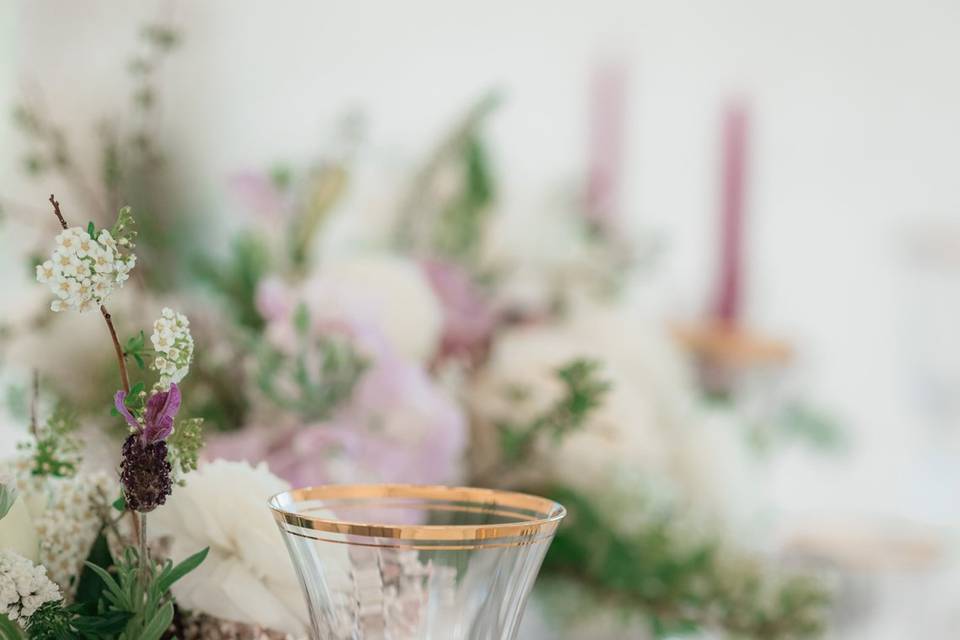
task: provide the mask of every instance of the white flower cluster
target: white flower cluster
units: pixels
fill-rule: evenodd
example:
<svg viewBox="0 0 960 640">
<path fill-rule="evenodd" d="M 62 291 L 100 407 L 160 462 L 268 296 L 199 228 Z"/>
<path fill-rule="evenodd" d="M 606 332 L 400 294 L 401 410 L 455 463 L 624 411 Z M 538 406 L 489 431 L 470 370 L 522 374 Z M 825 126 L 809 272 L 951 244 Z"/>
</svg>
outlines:
<svg viewBox="0 0 960 640">
<path fill-rule="evenodd" d="M 103 513 L 110 513 L 110 501 L 119 489 L 116 482 L 108 473 L 101 471 L 82 473 L 67 478 L 33 475 L 33 463 L 30 458 L 21 457 L 12 461 L 9 470 L 14 477 L 20 496 L 11 513 L 21 507 L 25 509 L 17 523 L 22 541 L 20 552 L 46 567 L 50 579 L 62 589 L 65 598 L 69 600 L 79 574 L 103 523 Z M 0 525 L 0 546 L 7 548 L 11 538 L 4 538 Z M 31 547 L 34 551 L 26 553 Z"/>
<path fill-rule="evenodd" d="M 193 355 L 194 343 L 189 328 L 189 322 L 186 316 L 169 308 L 164 308 L 161 313 L 161 317 L 155 321 L 151 340 L 156 353 L 152 368 L 160 373 L 160 379 L 156 387 L 162 390 L 168 390 L 171 383 L 178 383 L 186 376 Z"/>
<path fill-rule="evenodd" d="M 0 611 L 13 621 L 25 621 L 33 615 L 40 606 L 47 602 L 61 599 L 59 589 L 46 575 L 44 566 L 35 565 L 27 559 L 14 552 L 3 550 L 0 554 Z"/>
<path fill-rule="evenodd" d="M 123 252 L 109 231 L 102 229 L 95 240 L 82 227 L 73 227 L 62 231 L 56 238 L 57 246 L 50 259 L 36 267 L 36 275 L 39 282 L 48 284 L 52 292 L 57 296 L 51 303 L 51 310 L 58 312 L 66 308 L 74 308 L 82 312 L 96 308 L 116 287 L 121 286 L 128 279 L 130 270 L 134 267 L 136 258 L 135 254 Z M 124 237 L 120 243 L 129 243 Z"/>
<path fill-rule="evenodd" d="M 49 570 L 50 579 L 60 586 L 68 596 L 76 585 L 76 578 L 79 574 L 102 525 L 101 512 L 109 512 L 110 496 L 117 495 L 116 483 L 103 470 L 87 474 L 79 474 L 72 478 L 49 478 L 47 488 L 49 501 L 41 512 L 34 516 L 34 522 L 39 540 L 39 560 Z"/>
</svg>

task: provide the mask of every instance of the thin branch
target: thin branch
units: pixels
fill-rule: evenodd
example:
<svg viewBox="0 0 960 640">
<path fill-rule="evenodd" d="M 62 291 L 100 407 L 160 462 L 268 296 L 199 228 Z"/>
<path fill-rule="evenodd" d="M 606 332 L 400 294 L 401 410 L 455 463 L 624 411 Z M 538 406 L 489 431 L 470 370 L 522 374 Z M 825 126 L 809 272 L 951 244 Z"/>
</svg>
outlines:
<svg viewBox="0 0 960 640">
<path fill-rule="evenodd" d="M 129 394 L 130 388 L 126 364 L 123 350 L 121 346 L 115 329 L 112 321 L 112 317 L 104 305 L 100 304 L 100 309 L 109 329 L 118 361 L 121 380 L 124 392 Z"/>
<path fill-rule="evenodd" d="M 123 351 L 113 324 L 111 315 L 102 303 L 100 309 L 109 330 L 117 358 L 123 390 L 129 395 L 130 388 L 127 370 Z M 135 544 L 145 544 L 145 519 L 140 518 L 136 512 L 131 511 L 133 536 Z M 51 193 L 49 200 L 53 207 L 54 213 L 58 219 L 63 229 L 67 230 L 68 226 L 61 212 L 59 203 Z"/>
<path fill-rule="evenodd" d="M 54 213 L 61 225 L 61 227 L 65 230 L 69 228 L 61 212 L 59 202 L 55 199 L 54 194 L 50 194 L 49 201 L 52 205 L 54 209 Z"/>
</svg>

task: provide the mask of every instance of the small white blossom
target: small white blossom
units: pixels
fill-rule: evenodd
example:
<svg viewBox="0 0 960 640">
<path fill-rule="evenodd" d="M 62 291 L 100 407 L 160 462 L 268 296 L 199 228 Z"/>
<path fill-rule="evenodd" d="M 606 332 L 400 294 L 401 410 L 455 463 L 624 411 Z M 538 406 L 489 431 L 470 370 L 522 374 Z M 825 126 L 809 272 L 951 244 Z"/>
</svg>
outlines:
<svg viewBox="0 0 960 640">
<path fill-rule="evenodd" d="M 51 310 L 58 311 L 71 307 L 82 312 L 94 309 L 106 299 L 116 287 L 121 286 L 129 277 L 129 272 L 135 264 L 135 255 L 123 255 L 117 248 L 117 244 L 108 230 L 101 230 L 97 238 L 91 238 L 87 231 L 79 227 L 63 230 L 56 238 L 56 247 L 48 260 L 36 267 L 37 280 L 48 285 L 57 298 L 51 304 Z"/>
<path fill-rule="evenodd" d="M 156 354 L 151 367 L 160 373 L 160 379 L 157 384 L 157 388 L 161 390 L 167 390 L 171 383 L 179 383 L 188 373 L 193 354 L 194 344 L 189 328 L 189 321 L 184 314 L 175 312 L 169 308 L 164 308 L 161 312 L 161 317 L 155 321 L 151 340 Z"/>
<path fill-rule="evenodd" d="M 52 260 L 48 260 L 36 267 L 36 272 L 37 280 L 42 283 L 48 283 L 55 278 L 55 272 Z"/>
<path fill-rule="evenodd" d="M 40 565 L 34 565 L 31 561 L 12 551 L 2 550 L 0 554 L 0 611 L 13 621 L 26 621 L 46 602 L 60 600 L 60 589 L 46 576 L 46 569 Z"/>
</svg>

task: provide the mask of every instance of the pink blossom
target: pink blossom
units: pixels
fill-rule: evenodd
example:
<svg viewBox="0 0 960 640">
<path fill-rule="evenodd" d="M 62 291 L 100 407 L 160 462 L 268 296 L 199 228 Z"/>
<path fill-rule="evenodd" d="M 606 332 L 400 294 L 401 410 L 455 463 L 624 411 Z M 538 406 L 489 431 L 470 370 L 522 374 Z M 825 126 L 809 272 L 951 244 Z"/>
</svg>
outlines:
<svg viewBox="0 0 960 640">
<path fill-rule="evenodd" d="M 254 212 L 267 218 L 274 218 L 279 216 L 288 208 L 289 202 L 269 176 L 255 172 L 241 172 L 230 177 L 229 182 L 230 187 L 239 197 L 242 202 Z"/>
<path fill-rule="evenodd" d="M 299 487 L 330 483 L 393 482 L 435 484 L 457 482 L 467 436 L 466 420 L 458 405 L 433 382 L 422 367 L 402 361 L 388 354 L 382 354 L 373 367 L 362 376 L 349 402 L 330 421 L 298 427 L 277 428 L 255 427 L 212 439 L 205 450 L 208 457 L 257 462 L 265 459 L 272 472 Z"/>
<path fill-rule="evenodd" d="M 441 339 L 440 356 L 463 355 L 475 355 L 486 347 L 496 323 L 496 314 L 484 298 L 476 285 L 462 267 L 453 263 L 431 260 L 423 262 L 423 269 L 434 291 L 441 303 L 444 316 L 443 334 Z"/>
</svg>

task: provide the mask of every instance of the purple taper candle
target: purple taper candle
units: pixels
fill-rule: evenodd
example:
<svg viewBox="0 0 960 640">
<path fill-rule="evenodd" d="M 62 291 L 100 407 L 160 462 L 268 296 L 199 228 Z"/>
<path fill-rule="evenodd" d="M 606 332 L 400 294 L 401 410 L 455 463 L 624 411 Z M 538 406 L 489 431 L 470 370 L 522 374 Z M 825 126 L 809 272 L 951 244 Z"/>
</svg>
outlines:
<svg viewBox="0 0 960 640">
<path fill-rule="evenodd" d="M 596 67 L 591 81 L 588 174 L 585 214 L 591 224 L 606 228 L 616 225 L 619 214 L 619 198 L 621 185 L 624 138 L 625 133 L 627 69 L 622 62 L 609 62 Z"/>
<path fill-rule="evenodd" d="M 745 220 L 746 161 L 749 127 L 749 117 L 746 107 L 741 103 L 734 103 L 727 108 L 723 121 L 721 168 L 722 176 L 722 185 L 719 227 L 719 252 L 718 277 L 713 309 L 713 318 L 727 325 L 736 325 L 740 318 L 743 295 L 744 244 Z"/>
</svg>

